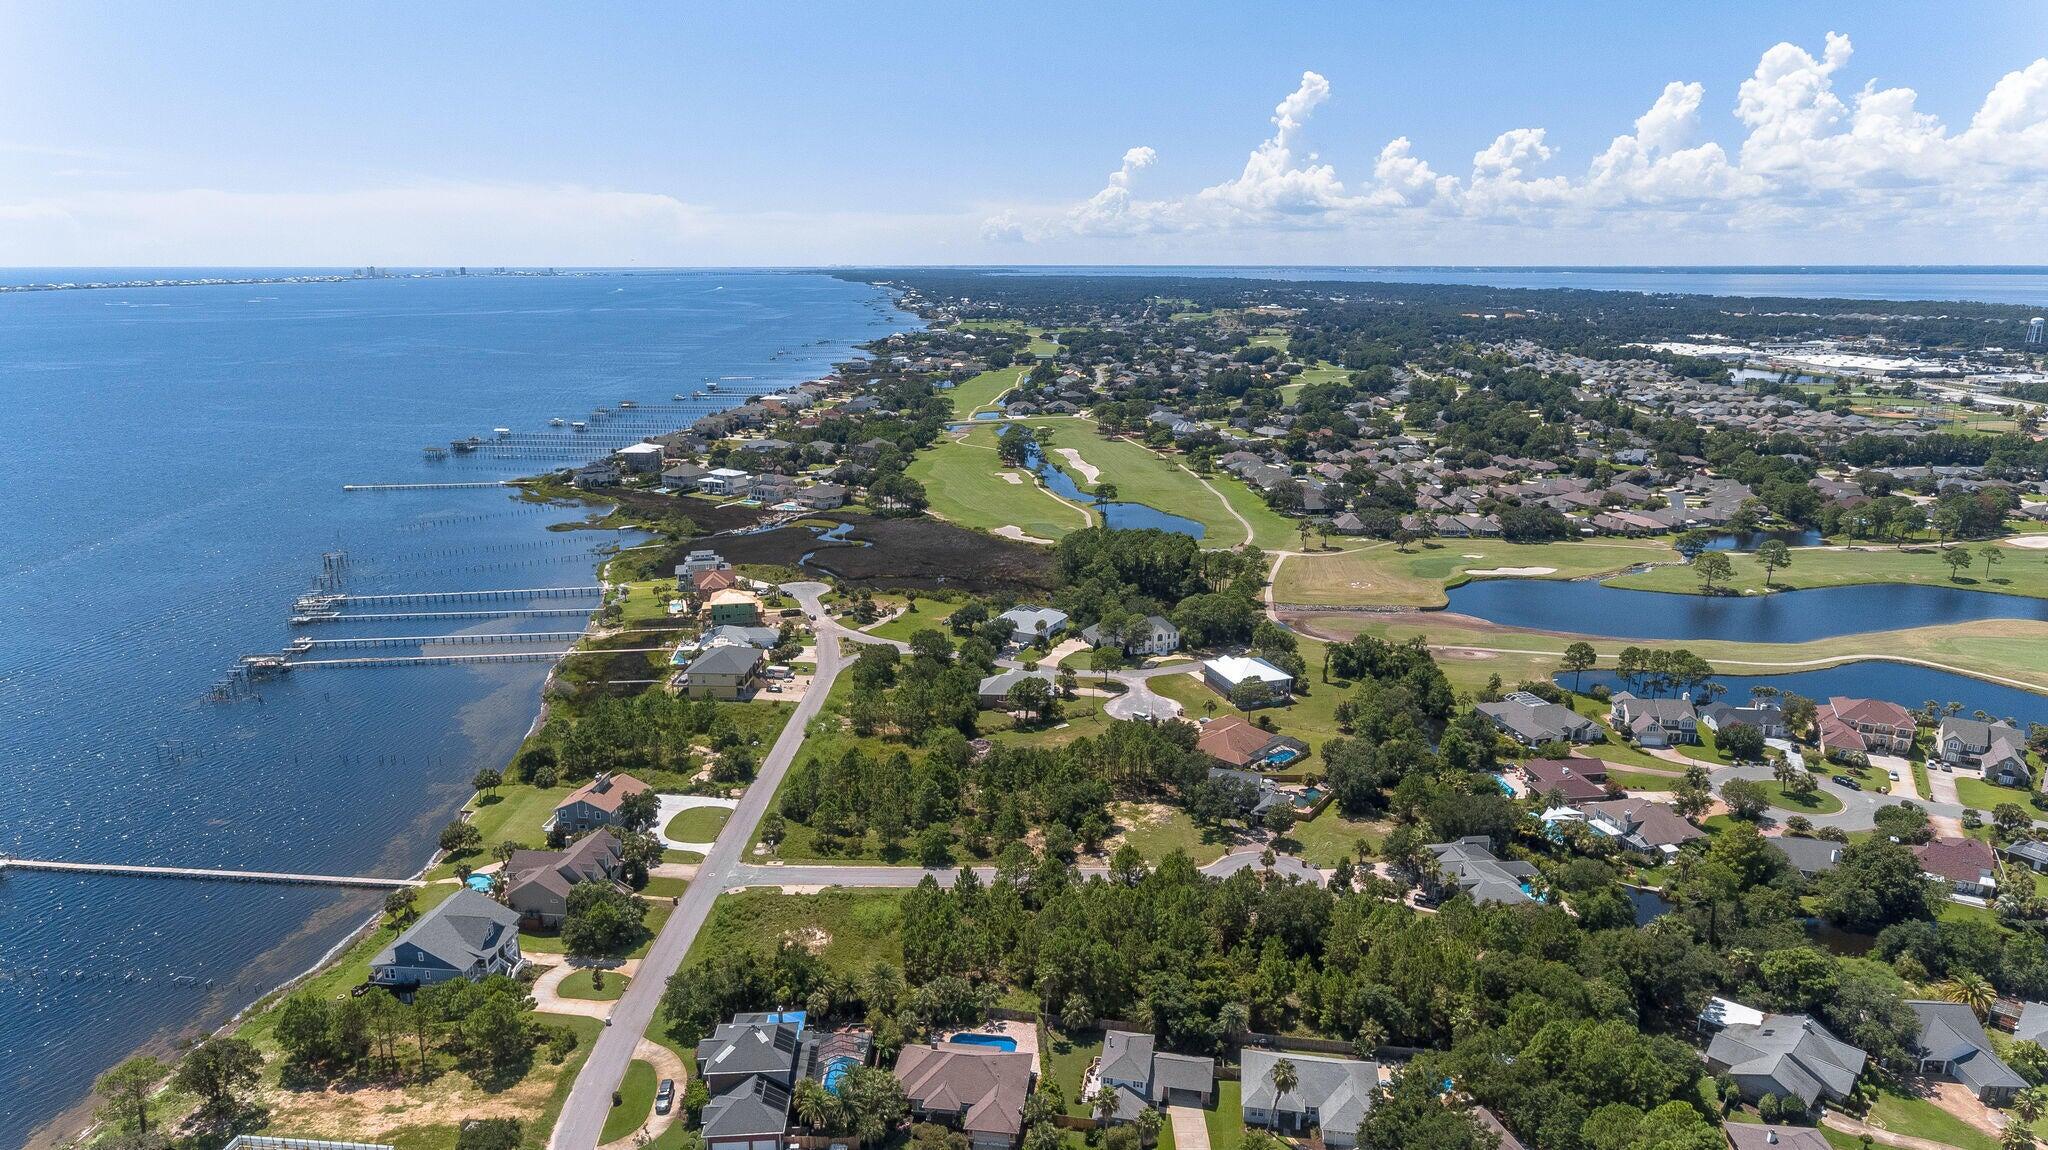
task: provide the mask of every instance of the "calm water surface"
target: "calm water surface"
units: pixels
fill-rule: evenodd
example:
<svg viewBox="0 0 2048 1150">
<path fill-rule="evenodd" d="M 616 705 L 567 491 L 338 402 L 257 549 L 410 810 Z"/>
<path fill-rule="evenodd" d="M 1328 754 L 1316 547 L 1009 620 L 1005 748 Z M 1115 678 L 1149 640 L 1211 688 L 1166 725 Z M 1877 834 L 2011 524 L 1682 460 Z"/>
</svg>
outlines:
<svg viewBox="0 0 2048 1150">
<path fill-rule="evenodd" d="M 290 636 L 286 607 L 319 571 L 322 551 L 347 551 L 346 589 L 361 592 L 586 585 L 611 533 L 547 530 L 582 513 L 521 503 L 495 489 L 345 495 L 342 483 L 498 479 L 572 461 L 546 423 L 636 398 L 650 428 L 822 374 L 856 342 L 916 325 L 874 289 L 809 274 L 670 273 L 546 278 L 483 278 L 29 293 L 0 296 L 0 410 L 7 412 L 8 495 L 0 519 L 0 850 L 30 857 L 394 875 L 417 869 L 479 766 L 503 764 L 531 721 L 545 664 L 297 672 L 239 703 L 204 703 L 204 692 L 243 653 L 278 650 Z M 94 1074 L 140 1044 L 181 1029 L 213 1024 L 314 959 L 371 911 L 375 897 L 283 887 L 13 874 L 0 889 L 0 1145 L 21 1145 L 36 1127 L 82 1096 Z M 487 450 L 429 465 L 420 447 L 510 427 L 523 453 Z M 441 632 L 463 624 L 382 623 L 313 628 L 316 637 Z M 476 622 L 491 629 L 579 630 L 580 618 Z M 635 431 L 596 423 L 575 451 L 589 456 Z M 696 404 L 671 403 L 714 380 L 720 393 Z"/>
</svg>

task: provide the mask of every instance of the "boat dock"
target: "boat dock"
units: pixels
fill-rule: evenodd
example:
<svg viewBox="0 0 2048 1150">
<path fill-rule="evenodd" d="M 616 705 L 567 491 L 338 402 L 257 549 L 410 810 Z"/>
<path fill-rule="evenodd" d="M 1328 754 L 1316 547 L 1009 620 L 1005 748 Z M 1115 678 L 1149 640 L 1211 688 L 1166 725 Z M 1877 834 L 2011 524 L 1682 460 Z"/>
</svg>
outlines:
<svg viewBox="0 0 2048 1150">
<path fill-rule="evenodd" d="M 583 607 L 546 608 L 434 612 L 430 611 L 410 612 L 346 614 L 340 613 L 294 614 L 290 621 L 295 625 L 373 621 L 385 622 L 407 620 L 475 620 L 529 617 L 583 617 L 591 614 L 591 609 Z"/>
<path fill-rule="evenodd" d="M 0 857 L 0 873 L 12 869 L 128 877 L 147 877 L 218 881 L 251 882 L 390 890 L 425 886 L 421 880 L 226 869 L 58 861 Z"/>
<path fill-rule="evenodd" d="M 561 650 L 427 655 L 413 656 L 360 656 L 317 659 L 306 659 L 293 655 L 289 665 L 295 670 L 318 669 L 365 669 L 370 668 L 554 661 L 578 653 L 574 647 Z M 666 654 L 672 649 L 664 647 L 590 650 L 588 654 Z"/>
<path fill-rule="evenodd" d="M 366 594 L 334 593 L 314 593 L 300 596 L 293 604 L 294 614 L 333 613 L 355 606 L 393 606 L 437 602 L 479 602 L 497 599 L 525 599 L 582 598 L 599 596 L 604 589 L 600 586 L 588 586 Z"/>
<path fill-rule="evenodd" d="M 317 639 L 303 637 L 295 640 L 287 650 L 290 654 L 316 650 L 358 648 L 490 644 L 574 643 L 583 637 L 583 631 L 551 631 L 539 632 L 455 633 L 451 634 Z"/>
</svg>

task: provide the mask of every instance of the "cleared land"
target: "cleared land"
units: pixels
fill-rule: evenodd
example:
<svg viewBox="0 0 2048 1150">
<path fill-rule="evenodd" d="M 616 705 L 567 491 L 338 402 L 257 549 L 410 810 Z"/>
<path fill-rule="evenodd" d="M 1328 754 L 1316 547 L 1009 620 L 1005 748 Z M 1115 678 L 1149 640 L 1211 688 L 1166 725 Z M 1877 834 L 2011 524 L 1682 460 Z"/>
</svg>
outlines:
<svg viewBox="0 0 2048 1150">
<path fill-rule="evenodd" d="M 1953 580 L 1942 550 L 1932 546 L 1910 546 L 1904 550 L 1870 545 L 1853 549 L 1824 547 L 1792 550 L 1792 565 L 1774 572 L 1771 585 L 1785 590 L 1882 583 L 1919 584 L 2048 598 L 2048 563 L 2035 551 L 2014 546 L 1992 545 L 2003 560 L 1987 569 L 1982 554 L 1986 544 L 1955 545 L 1970 555 L 1973 565 Z M 1674 565 L 1619 575 L 1605 582 L 1614 587 L 1697 594 L 1701 590 L 1697 574 L 1688 566 Z M 1754 554 L 1730 554 L 1735 577 L 1721 585 L 1738 592 L 1761 592 L 1765 584 L 1764 571 Z"/>
<path fill-rule="evenodd" d="M 924 486 L 933 512 L 962 527 L 985 530 L 1011 524 L 1038 538 L 1055 539 L 1094 523 L 1094 515 L 1079 506 L 1065 503 L 1042 488 L 1035 477 L 1002 465 L 994 447 L 1000 424 L 970 427 L 957 438 L 947 437 L 912 461 L 905 472 Z M 1024 474 L 1024 483 L 1005 482 L 998 473 L 1006 471 Z"/>
<path fill-rule="evenodd" d="M 685 967 L 718 954 L 751 952 L 772 955 L 786 939 L 816 952 L 833 970 L 849 974 L 863 971 L 876 962 L 888 962 L 900 969 L 903 961 L 901 935 L 903 891 L 834 888 L 815 894 L 787 894 L 777 890 L 749 890 L 721 895 L 684 961 Z"/>
</svg>

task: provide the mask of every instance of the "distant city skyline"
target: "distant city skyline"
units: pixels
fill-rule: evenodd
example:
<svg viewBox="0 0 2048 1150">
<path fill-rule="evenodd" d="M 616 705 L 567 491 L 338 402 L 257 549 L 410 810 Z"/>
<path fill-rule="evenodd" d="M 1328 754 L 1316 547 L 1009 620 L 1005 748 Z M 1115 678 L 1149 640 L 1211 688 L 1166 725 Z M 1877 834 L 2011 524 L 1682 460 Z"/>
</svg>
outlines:
<svg viewBox="0 0 2048 1150">
<path fill-rule="evenodd" d="M 233 4 L 182 10 L 142 4 L 35 5 L 0 1 L 0 264 L 12 266 L 1091 264 L 2026 264 L 2048 254 L 2048 19 L 2037 4 L 1997 1 L 1929 12 L 1906 4 L 1737 3 L 1683 11 L 1623 4 L 1414 6 L 1036 5 L 1024 10 L 928 4 L 550 8 L 466 4 L 308 9 Z"/>
</svg>

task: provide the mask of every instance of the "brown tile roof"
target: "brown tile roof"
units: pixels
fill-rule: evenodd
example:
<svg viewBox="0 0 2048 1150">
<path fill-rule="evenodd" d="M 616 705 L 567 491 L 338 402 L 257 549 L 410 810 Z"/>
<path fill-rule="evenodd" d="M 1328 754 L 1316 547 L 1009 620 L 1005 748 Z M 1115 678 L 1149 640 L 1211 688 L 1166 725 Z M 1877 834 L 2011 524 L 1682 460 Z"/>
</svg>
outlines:
<svg viewBox="0 0 2048 1150">
<path fill-rule="evenodd" d="M 1908 709 L 1898 704 L 1882 700 L 1845 697 L 1831 697 L 1828 702 L 1829 709 L 1845 721 L 1853 724 L 1886 726 L 1905 729 L 1915 727 L 1916 721 Z"/>
<path fill-rule="evenodd" d="M 1242 767 L 1254 761 L 1272 742 L 1274 734 L 1263 730 L 1239 716 L 1232 715 L 1203 724 L 1196 744 L 1203 753 L 1232 766 Z"/>
<path fill-rule="evenodd" d="M 1955 881 L 1976 883 L 1981 880 L 1985 872 L 1995 870 L 1995 857 L 1990 847 L 1979 840 L 1967 838 L 1941 837 L 1913 849 L 1924 871 Z"/>
<path fill-rule="evenodd" d="M 556 810 L 582 802 L 609 813 L 616 813 L 621 802 L 627 796 L 649 790 L 648 785 L 632 776 L 620 773 L 601 774 L 569 795 L 557 805 Z"/>
<path fill-rule="evenodd" d="M 1530 758 L 1519 765 L 1535 796 L 1546 796 L 1554 791 L 1561 792 L 1567 799 L 1581 801 L 1606 798 L 1608 794 L 1606 765 L 1604 761 L 1592 758 L 1573 757 L 1561 759 Z"/>
<path fill-rule="evenodd" d="M 949 1044 L 905 1046 L 893 1071 L 913 1104 L 926 1112 L 962 1113 L 962 1127 L 970 1132 L 1015 1136 L 1022 1131 L 1022 1112 L 1032 1077 L 1033 1057 L 1028 1054 Z"/>
<path fill-rule="evenodd" d="M 731 569 L 709 569 L 696 572 L 692 577 L 692 585 L 697 592 L 705 594 L 731 588 L 737 584 L 738 577 Z"/>
</svg>

